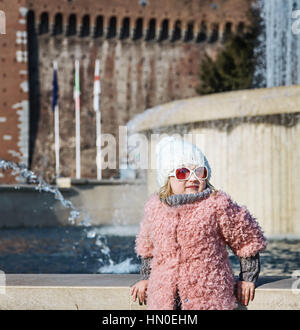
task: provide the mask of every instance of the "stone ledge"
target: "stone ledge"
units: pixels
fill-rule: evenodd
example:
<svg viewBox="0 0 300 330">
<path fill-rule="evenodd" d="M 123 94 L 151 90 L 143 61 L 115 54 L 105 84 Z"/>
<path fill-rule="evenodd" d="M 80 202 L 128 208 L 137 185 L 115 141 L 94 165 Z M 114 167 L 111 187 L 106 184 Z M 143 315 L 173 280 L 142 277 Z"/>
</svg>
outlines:
<svg viewBox="0 0 300 330">
<path fill-rule="evenodd" d="M 63 186 L 52 184 L 49 185 L 52 187 L 57 188 L 61 191 L 71 191 L 73 187 L 82 186 L 110 186 L 139 185 L 145 185 L 145 181 L 140 179 L 131 179 L 133 180 L 127 179 L 126 180 L 116 179 L 112 180 L 108 179 L 99 180 L 93 179 L 73 179 L 73 177 L 70 181 L 70 186 Z M 0 184 L 0 191 L 38 191 L 36 184 L 17 183 L 15 184 Z"/>
<path fill-rule="evenodd" d="M 238 118 L 252 117 L 285 114 L 299 113 L 300 105 L 300 89 L 298 84 L 291 86 L 285 86 L 266 88 L 250 89 L 217 93 L 193 97 L 185 99 L 172 101 L 146 110 L 142 113 L 135 116 L 127 123 L 127 127 L 131 133 L 136 132 L 150 131 L 158 127 L 167 127 L 177 125 L 183 125 L 191 123 L 211 121 Z M 159 117 L 159 124 L 157 119 Z"/>
<path fill-rule="evenodd" d="M 139 179 L 104 179 L 100 180 L 92 179 L 78 179 L 72 178 L 71 181 L 72 186 L 87 185 L 145 185 L 145 180 Z"/>
<path fill-rule="evenodd" d="M 0 310 L 62 310 L 79 309 L 90 310 L 94 309 L 99 310 L 146 310 L 146 305 L 140 306 L 137 302 L 133 302 L 130 294 L 131 288 L 140 278 L 140 274 L 6 274 L 6 287 L 0 287 Z M 292 285 L 295 279 L 284 277 L 260 277 L 255 295 L 254 301 L 249 303 L 247 307 L 240 306 L 239 309 L 258 309 L 262 310 L 273 309 L 286 309 L 300 310 L 300 288 L 296 293 L 292 291 Z"/>
</svg>

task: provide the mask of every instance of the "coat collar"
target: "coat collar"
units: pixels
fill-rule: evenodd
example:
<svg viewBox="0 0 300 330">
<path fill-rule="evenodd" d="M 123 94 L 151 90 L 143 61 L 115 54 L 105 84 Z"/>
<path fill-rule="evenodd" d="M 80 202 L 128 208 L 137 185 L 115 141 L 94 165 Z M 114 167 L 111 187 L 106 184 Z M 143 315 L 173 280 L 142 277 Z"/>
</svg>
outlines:
<svg viewBox="0 0 300 330">
<path fill-rule="evenodd" d="M 196 193 L 184 194 L 175 194 L 170 196 L 164 200 L 162 201 L 171 206 L 175 206 L 180 205 L 193 203 L 197 201 L 199 201 L 203 199 L 211 194 L 213 190 L 209 187 L 206 188 L 206 189 L 201 192 Z"/>
<path fill-rule="evenodd" d="M 193 202 L 189 203 L 180 204 L 176 205 L 169 205 L 166 203 L 159 199 L 158 195 L 155 192 L 155 196 L 154 196 L 156 204 L 158 207 L 163 209 L 163 210 L 171 215 L 175 214 L 181 211 L 187 210 L 191 210 L 197 208 L 203 202 L 209 199 L 213 194 L 211 193 L 204 197 L 198 199 Z"/>
</svg>

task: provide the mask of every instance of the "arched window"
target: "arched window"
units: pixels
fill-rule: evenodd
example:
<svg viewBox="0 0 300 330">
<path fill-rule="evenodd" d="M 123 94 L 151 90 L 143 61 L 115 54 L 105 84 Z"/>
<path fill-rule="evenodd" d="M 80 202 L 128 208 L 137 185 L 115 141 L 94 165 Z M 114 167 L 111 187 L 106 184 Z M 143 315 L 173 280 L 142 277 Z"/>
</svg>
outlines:
<svg viewBox="0 0 300 330">
<path fill-rule="evenodd" d="M 150 41 L 155 39 L 156 33 L 156 19 L 151 19 L 149 22 L 149 23 L 145 39 L 146 41 Z"/>
<path fill-rule="evenodd" d="M 227 22 L 225 25 L 225 28 L 223 34 L 222 41 L 224 42 L 228 41 L 228 40 L 230 37 L 232 33 L 232 24 L 231 22 Z"/>
<path fill-rule="evenodd" d="M 192 41 L 194 37 L 193 28 L 194 30 L 194 24 L 195 23 L 192 22 L 188 23 L 187 28 L 184 39 L 185 43 L 186 42 Z"/>
<path fill-rule="evenodd" d="M 45 34 L 49 32 L 49 17 L 48 13 L 45 12 L 41 14 L 40 21 L 39 30 L 39 34 Z"/>
<path fill-rule="evenodd" d="M 117 27 L 117 20 L 115 16 L 114 16 L 110 18 L 108 27 L 107 38 L 109 39 L 114 38 L 116 37 Z"/>
<path fill-rule="evenodd" d="M 77 19 L 75 14 L 71 14 L 69 17 L 67 29 L 67 36 L 72 36 L 76 35 L 77 31 Z"/>
<path fill-rule="evenodd" d="M 84 17 L 83 15 L 81 29 L 80 33 L 80 37 L 88 37 L 90 34 L 90 17 L 89 15 L 85 15 Z"/>
<path fill-rule="evenodd" d="M 200 43 L 206 41 L 207 39 L 207 26 L 205 22 L 201 22 L 200 30 L 199 31 L 196 42 Z"/>
<path fill-rule="evenodd" d="M 55 15 L 53 31 L 53 35 L 58 35 L 62 34 L 63 30 L 63 17 L 61 13 L 59 13 Z"/>
<path fill-rule="evenodd" d="M 103 35 L 104 30 L 103 21 L 103 16 L 97 16 L 96 21 L 95 29 L 94 33 L 94 37 L 96 38 L 98 37 L 102 37 Z"/>
<path fill-rule="evenodd" d="M 130 19 L 127 17 L 123 19 L 120 35 L 120 38 L 121 40 L 126 39 L 130 36 Z"/>
<path fill-rule="evenodd" d="M 138 18 L 136 21 L 135 28 L 133 36 L 133 40 L 137 40 L 142 38 L 143 36 L 143 20 L 142 18 Z"/>
<path fill-rule="evenodd" d="M 164 19 L 161 26 L 160 33 L 158 40 L 159 41 L 167 40 L 169 36 L 169 21 L 168 19 Z"/>
<path fill-rule="evenodd" d="M 244 33 L 244 29 L 245 27 L 244 22 L 239 22 L 239 24 L 237 26 L 237 31 L 235 31 L 239 34 L 243 34 Z"/>
<path fill-rule="evenodd" d="M 171 41 L 174 42 L 181 39 L 181 21 L 177 20 L 175 23 L 173 32 L 172 33 Z"/>
<path fill-rule="evenodd" d="M 211 35 L 209 39 L 209 43 L 213 43 L 217 41 L 219 37 L 219 25 L 216 23 L 215 22 L 212 26 L 212 31 Z"/>
</svg>

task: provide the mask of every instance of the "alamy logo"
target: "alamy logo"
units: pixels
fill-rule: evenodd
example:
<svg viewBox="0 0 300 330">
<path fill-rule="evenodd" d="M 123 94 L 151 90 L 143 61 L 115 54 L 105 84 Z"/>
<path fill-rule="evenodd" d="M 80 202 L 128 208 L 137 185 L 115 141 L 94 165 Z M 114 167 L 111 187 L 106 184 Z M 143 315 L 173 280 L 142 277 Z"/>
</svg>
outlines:
<svg viewBox="0 0 300 330">
<path fill-rule="evenodd" d="M 4 12 L 0 10 L 0 35 L 2 34 L 6 34 L 6 17 Z"/>
</svg>

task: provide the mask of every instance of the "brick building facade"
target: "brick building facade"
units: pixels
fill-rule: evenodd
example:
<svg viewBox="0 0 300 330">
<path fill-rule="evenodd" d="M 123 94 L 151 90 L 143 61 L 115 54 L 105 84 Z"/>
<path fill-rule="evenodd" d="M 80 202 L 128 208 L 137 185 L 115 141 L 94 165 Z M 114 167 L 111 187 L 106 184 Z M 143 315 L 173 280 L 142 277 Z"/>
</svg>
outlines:
<svg viewBox="0 0 300 330">
<path fill-rule="evenodd" d="M 0 0 L 0 10 L 4 11 L 6 16 L 6 35 L 0 35 L 0 158 L 24 163 L 47 180 L 51 181 L 55 174 L 55 163 L 53 117 L 51 106 L 53 69 L 52 64 L 55 59 L 58 63 L 58 70 L 60 118 L 60 142 L 61 176 L 75 177 L 75 120 L 73 94 L 74 76 L 74 60 L 80 60 L 81 91 L 81 177 L 96 178 L 96 132 L 95 113 L 93 109 L 93 85 L 95 60 L 100 58 L 101 64 L 100 75 L 102 91 L 101 98 L 101 124 L 102 134 L 109 133 L 114 135 L 118 142 L 118 126 L 124 126 L 132 117 L 148 108 L 174 100 L 196 96 L 195 88 L 199 82 L 199 70 L 202 57 L 205 52 L 214 57 L 222 47 L 224 40 L 228 34 L 242 29 L 247 23 L 247 12 L 252 0 L 107 0 Z M 0 172 L 0 183 L 13 183 L 15 178 Z M 118 171 L 103 170 L 103 178 L 117 175 Z"/>
</svg>

